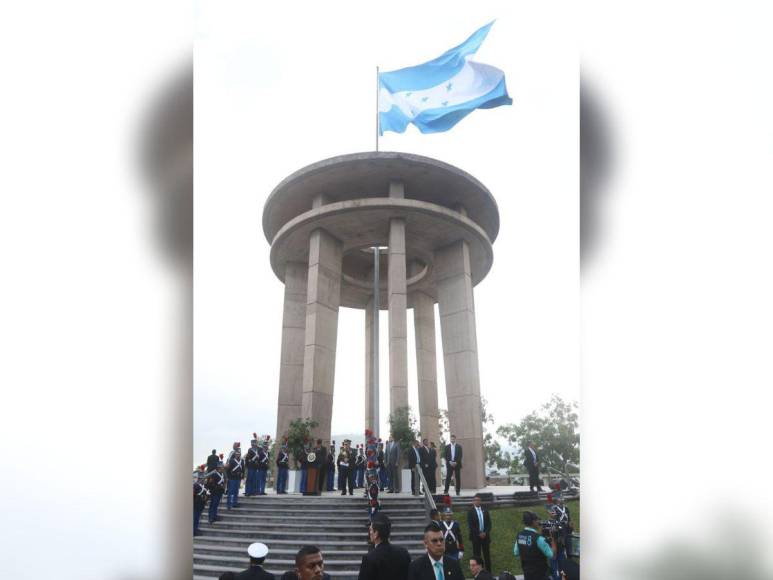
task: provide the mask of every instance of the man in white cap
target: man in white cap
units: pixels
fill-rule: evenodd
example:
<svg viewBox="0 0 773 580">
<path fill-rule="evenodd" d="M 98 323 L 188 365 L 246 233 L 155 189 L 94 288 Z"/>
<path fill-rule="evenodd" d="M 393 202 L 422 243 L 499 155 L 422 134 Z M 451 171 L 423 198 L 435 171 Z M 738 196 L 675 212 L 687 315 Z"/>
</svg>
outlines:
<svg viewBox="0 0 773 580">
<path fill-rule="evenodd" d="M 235 576 L 235 580 L 275 580 L 275 576 L 272 574 L 263 570 L 262 565 L 269 551 L 267 546 L 262 543 L 254 543 L 249 546 L 247 551 L 250 558 L 250 565 L 248 569 L 239 573 Z"/>
</svg>

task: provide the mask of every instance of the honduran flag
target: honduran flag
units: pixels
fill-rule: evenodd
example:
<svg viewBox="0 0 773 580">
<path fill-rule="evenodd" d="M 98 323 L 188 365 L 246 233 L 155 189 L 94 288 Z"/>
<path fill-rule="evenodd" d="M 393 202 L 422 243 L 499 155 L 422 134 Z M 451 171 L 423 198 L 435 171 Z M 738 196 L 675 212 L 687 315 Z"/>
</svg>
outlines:
<svg viewBox="0 0 773 580">
<path fill-rule="evenodd" d="M 408 124 L 412 123 L 423 133 L 446 132 L 476 108 L 489 108 L 512 104 L 512 99 L 508 96 L 503 71 L 492 66 L 470 60 L 485 39 L 493 23 L 493 21 L 473 33 L 466 41 L 435 59 L 420 65 L 379 74 L 379 133 L 383 135 L 384 131 L 404 132 Z"/>
</svg>

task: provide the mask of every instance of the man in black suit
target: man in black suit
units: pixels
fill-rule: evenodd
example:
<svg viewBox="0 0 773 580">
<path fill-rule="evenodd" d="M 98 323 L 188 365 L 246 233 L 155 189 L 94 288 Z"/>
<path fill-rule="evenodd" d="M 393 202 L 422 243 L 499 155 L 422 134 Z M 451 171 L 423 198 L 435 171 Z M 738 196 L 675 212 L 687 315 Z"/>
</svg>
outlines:
<svg viewBox="0 0 773 580">
<path fill-rule="evenodd" d="M 411 487 L 413 495 L 419 495 L 420 487 L 420 482 L 415 469 L 418 465 L 420 469 L 423 466 L 419 442 L 414 440 L 412 448 L 407 452 L 408 464 L 411 474 Z"/>
<path fill-rule="evenodd" d="M 534 491 L 536 487 L 538 492 L 542 490 L 539 474 L 539 457 L 536 451 L 533 441 L 529 441 L 527 447 L 524 451 L 524 465 L 528 472 L 529 476 L 529 483 L 530 491 Z"/>
<path fill-rule="evenodd" d="M 399 466 L 400 462 L 400 445 L 398 441 L 394 440 L 390 437 L 387 443 L 385 455 L 386 462 L 389 475 L 389 493 L 397 493 L 401 492 L 400 470 Z"/>
<path fill-rule="evenodd" d="M 434 493 L 434 488 L 431 487 L 432 472 L 431 467 L 431 456 L 428 439 L 423 439 L 420 450 L 421 464 L 421 469 L 428 488 L 430 488 L 431 493 Z"/>
<path fill-rule="evenodd" d="M 460 476 L 462 465 L 462 459 L 463 453 L 462 446 L 456 443 L 456 437 L 452 434 L 450 444 L 446 446 L 444 456 L 446 463 L 446 474 L 444 494 L 448 495 L 451 477 L 454 476 L 455 482 L 456 495 L 459 496 L 461 487 Z"/>
<path fill-rule="evenodd" d="M 406 580 L 411 559 L 408 551 L 404 548 L 390 543 L 389 538 L 391 531 L 391 522 L 387 515 L 378 513 L 374 516 L 369 529 L 369 538 L 375 547 L 367 555 L 363 557 L 359 573 L 358 580 Z"/>
<path fill-rule="evenodd" d="M 491 521 L 489 512 L 481 506 L 481 499 L 480 494 L 476 494 L 473 499 L 473 507 L 468 511 L 467 518 L 468 527 L 474 555 L 477 557 L 483 556 L 484 564 L 484 568 L 489 571 L 492 571 L 490 551 L 490 541 Z"/>
<path fill-rule="evenodd" d="M 469 563 L 470 570 L 472 574 L 473 580 L 495 580 L 490 572 L 486 571 L 483 567 L 483 562 L 481 558 L 474 556 L 470 558 Z"/>
<path fill-rule="evenodd" d="M 459 562 L 445 555 L 445 542 L 441 528 L 437 522 L 431 522 L 425 527 L 424 536 L 424 544 L 428 553 L 417 558 L 410 563 L 408 574 L 408 580 L 462 580 L 463 576 Z"/>
<path fill-rule="evenodd" d="M 248 569 L 239 573 L 234 576 L 235 580 L 275 580 L 275 576 L 263 570 L 262 565 L 268 553 L 268 547 L 261 543 L 253 543 L 248 548 L 248 554 L 250 558 L 250 564 Z"/>
<path fill-rule="evenodd" d="M 429 467 L 430 479 L 428 479 L 428 485 L 433 496 L 436 492 L 437 483 L 436 480 L 436 476 L 438 464 L 437 461 L 438 457 L 437 453 L 437 449 L 434 442 L 430 442 L 429 453 Z"/>
</svg>

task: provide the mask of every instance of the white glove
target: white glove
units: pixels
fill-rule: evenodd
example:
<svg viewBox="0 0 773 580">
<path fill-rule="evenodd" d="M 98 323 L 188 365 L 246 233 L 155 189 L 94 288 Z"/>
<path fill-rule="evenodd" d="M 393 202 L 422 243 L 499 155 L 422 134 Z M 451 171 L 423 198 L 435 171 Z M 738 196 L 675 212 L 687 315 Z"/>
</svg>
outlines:
<svg viewBox="0 0 773 580">
<path fill-rule="evenodd" d="M 463 558 L 464 553 L 461 551 L 459 552 L 459 556 L 458 560 L 461 561 Z"/>
</svg>

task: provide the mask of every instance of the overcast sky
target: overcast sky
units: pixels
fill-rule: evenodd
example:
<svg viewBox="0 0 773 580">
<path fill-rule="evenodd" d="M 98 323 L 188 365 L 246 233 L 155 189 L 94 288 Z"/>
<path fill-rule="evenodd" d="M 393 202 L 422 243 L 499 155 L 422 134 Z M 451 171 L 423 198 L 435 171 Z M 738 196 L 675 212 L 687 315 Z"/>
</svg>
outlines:
<svg viewBox="0 0 773 580">
<path fill-rule="evenodd" d="M 235 440 L 247 442 L 252 432 L 275 435 L 283 288 L 269 266 L 269 247 L 261 228 L 262 205 L 277 183 L 302 166 L 336 155 L 375 149 L 376 65 L 385 71 L 423 63 L 461 42 L 484 23 L 498 19 L 474 59 L 504 69 L 513 106 L 474 112 L 448 133 L 422 135 L 411 126 L 403 135 L 388 133 L 380 139 L 381 151 L 405 151 L 440 159 L 471 173 L 489 188 L 499 205 L 501 227 L 490 273 L 475 289 L 481 389 L 498 424 L 517 420 L 549 399 L 551 392 L 573 400 L 579 399 L 579 215 L 578 194 L 579 64 L 571 11 L 530 3 L 475 3 L 451 14 L 442 14 L 440 3 L 391 3 L 386 11 L 360 1 L 309 5 L 264 5 L 248 2 L 196 4 L 195 85 L 195 231 L 194 462 L 201 462 L 212 447 L 224 450 Z M 364 311 L 340 309 L 332 433 L 359 432 L 364 428 Z M 409 310 L 409 385 L 411 405 L 418 411 L 412 317 Z M 381 389 L 382 431 L 388 410 L 388 345 L 382 340 Z M 438 371 L 440 408 L 446 408 L 442 358 Z M 381 312 L 382 338 L 387 336 L 387 313 Z"/>
</svg>

